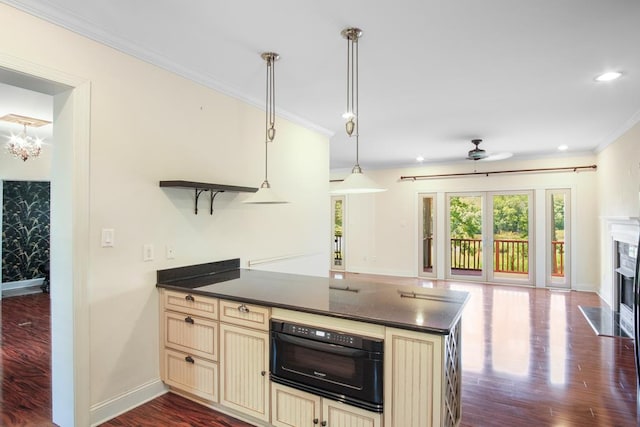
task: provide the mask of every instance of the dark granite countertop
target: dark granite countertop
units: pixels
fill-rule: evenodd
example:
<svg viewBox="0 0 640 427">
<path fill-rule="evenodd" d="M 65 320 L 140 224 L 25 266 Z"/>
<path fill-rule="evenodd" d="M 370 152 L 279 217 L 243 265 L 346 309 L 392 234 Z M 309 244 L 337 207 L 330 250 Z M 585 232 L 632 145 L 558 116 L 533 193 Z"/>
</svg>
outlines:
<svg viewBox="0 0 640 427">
<path fill-rule="evenodd" d="M 165 274 L 182 268 L 169 270 L 158 271 L 158 287 L 253 304 L 299 311 L 437 334 L 448 334 L 458 321 L 469 296 L 466 292 L 373 282 L 351 282 L 347 280 L 252 270 L 238 269 L 195 275 Z"/>
</svg>

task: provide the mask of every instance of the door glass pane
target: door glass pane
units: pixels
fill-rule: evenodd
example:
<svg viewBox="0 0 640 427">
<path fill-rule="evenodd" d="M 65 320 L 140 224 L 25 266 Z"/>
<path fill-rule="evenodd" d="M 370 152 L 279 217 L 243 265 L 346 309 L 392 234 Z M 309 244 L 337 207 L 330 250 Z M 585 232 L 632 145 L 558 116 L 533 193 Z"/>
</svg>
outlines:
<svg viewBox="0 0 640 427">
<path fill-rule="evenodd" d="M 493 216 L 493 251 L 492 255 L 493 273 L 494 278 L 525 280 L 529 278 L 529 194 L 501 194 L 492 196 Z"/>
<path fill-rule="evenodd" d="M 568 201 L 569 190 L 549 190 L 547 199 L 548 203 L 547 207 L 548 217 L 549 247 L 550 262 L 548 263 L 550 274 L 550 283 L 553 285 L 565 285 L 569 282 L 567 280 L 568 254 L 566 240 L 568 236 L 569 229 L 567 220 L 568 208 L 569 208 Z"/>
<path fill-rule="evenodd" d="M 483 213 L 482 204 L 482 196 L 449 196 L 450 258 L 450 275 L 483 276 L 482 227 L 482 219 Z"/>
<path fill-rule="evenodd" d="M 333 224 L 332 231 L 332 262 L 331 260 L 332 269 L 337 270 L 344 270 L 344 254 L 343 250 L 344 242 L 343 215 L 344 201 L 344 196 L 341 197 L 332 197 L 332 218 Z"/>
<path fill-rule="evenodd" d="M 422 273 L 432 273 L 434 270 L 434 257 L 435 253 L 434 246 L 434 201 L 433 197 L 423 197 L 422 212 Z"/>
</svg>

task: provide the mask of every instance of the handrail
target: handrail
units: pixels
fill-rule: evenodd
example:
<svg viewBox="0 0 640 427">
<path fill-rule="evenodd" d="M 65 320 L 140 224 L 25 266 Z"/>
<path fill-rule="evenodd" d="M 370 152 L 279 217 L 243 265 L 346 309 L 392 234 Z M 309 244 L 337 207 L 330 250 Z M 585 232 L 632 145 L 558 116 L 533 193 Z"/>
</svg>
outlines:
<svg viewBox="0 0 640 427">
<path fill-rule="evenodd" d="M 320 253 L 298 253 L 296 254 L 282 255 L 282 256 L 266 258 L 254 260 L 248 260 L 248 267 L 255 265 L 271 263 L 286 260 L 305 257 L 312 256 Z"/>
<path fill-rule="evenodd" d="M 518 169 L 512 170 L 493 171 L 481 172 L 452 173 L 446 174 L 423 175 L 405 176 L 400 177 L 401 181 L 409 180 L 413 181 L 426 179 L 449 178 L 480 175 L 487 176 L 497 174 L 531 173 L 536 172 L 576 172 L 579 170 L 596 170 L 598 165 L 581 166 L 561 167 L 549 168 Z"/>
</svg>

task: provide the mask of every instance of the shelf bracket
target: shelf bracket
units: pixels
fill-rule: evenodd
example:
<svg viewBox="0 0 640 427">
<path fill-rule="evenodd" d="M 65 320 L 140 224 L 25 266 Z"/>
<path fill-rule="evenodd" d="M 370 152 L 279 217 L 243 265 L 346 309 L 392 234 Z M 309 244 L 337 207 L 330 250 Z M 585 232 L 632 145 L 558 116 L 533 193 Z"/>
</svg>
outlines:
<svg viewBox="0 0 640 427">
<path fill-rule="evenodd" d="M 196 188 L 195 191 L 195 201 L 194 212 L 197 216 L 198 212 L 198 203 L 200 195 L 204 192 L 210 192 L 210 215 L 213 215 L 213 204 L 216 197 L 219 193 L 222 193 L 226 191 L 224 190 L 219 190 L 214 192 L 213 190 L 207 189 L 202 189 Z"/>
<path fill-rule="evenodd" d="M 213 215 L 213 205 L 215 197 L 220 193 L 222 193 L 225 191 L 223 190 L 216 191 L 214 194 L 213 190 L 209 190 L 211 191 L 210 202 L 210 215 Z"/>
</svg>

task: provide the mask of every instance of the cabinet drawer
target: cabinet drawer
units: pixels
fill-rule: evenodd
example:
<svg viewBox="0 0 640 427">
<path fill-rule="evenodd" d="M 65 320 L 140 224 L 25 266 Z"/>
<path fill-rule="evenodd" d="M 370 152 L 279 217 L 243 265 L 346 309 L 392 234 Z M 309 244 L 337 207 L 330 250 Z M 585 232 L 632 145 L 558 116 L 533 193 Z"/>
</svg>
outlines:
<svg viewBox="0 0 640 427">
<path fill-rule="evenodd" d="M 220 300 L 220 320 L 224 322 L 266 331 L 269 327 L 270 309 L 267 307 L 252 305 L 234 301 Z"/>
<path fill-rule="evenodd" d="M 165 332 L 164 345 L 174 349 L 204 358 L 216 361 L 218 358 L 218 322 L 194 316 L 168 311 L 164 313 L 164 328 Z"/>
<path fill-rule="evenodd" d="M 166 377 L 164 379 L 165 383 L 175 388 L 205 399 L 214 402 L 218 402 L 218 364 L 184 353 L 166 349 L 164 353 L 165 373 Z"/>
<path fill-rule="evenodd" d="M 214 320 L 218 318 L 218 300 L 215 298 L 207 297 L 195 294 L 191 294 L 186 292 L 180 292 L 168 290 L 164 290 L 164 305 L 165 309 L 201 316 Z"/>
</svg>

